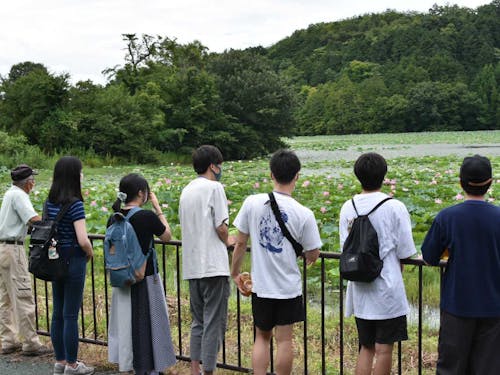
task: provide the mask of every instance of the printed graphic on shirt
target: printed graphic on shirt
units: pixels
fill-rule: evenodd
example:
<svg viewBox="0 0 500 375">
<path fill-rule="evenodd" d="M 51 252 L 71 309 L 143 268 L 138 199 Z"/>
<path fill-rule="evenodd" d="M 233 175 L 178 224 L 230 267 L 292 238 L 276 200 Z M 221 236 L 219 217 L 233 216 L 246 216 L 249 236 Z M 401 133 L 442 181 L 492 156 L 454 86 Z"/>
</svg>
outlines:
<svg viewBox="0 0 500 375">
<path fill-rule="evenodd" d="M 261 219 L 259 226 L 259 242 L 261 246 L 271 252 L 276 253 L 281 253 L 283 249 L 283 241 L 284 237 L 278 224 L 274 217 L 274 214 L 269 210 Z M 288 220 L 288 217 L 285 212 L 281 211 L 280 212 L 285 224 Z"/>
</svg>

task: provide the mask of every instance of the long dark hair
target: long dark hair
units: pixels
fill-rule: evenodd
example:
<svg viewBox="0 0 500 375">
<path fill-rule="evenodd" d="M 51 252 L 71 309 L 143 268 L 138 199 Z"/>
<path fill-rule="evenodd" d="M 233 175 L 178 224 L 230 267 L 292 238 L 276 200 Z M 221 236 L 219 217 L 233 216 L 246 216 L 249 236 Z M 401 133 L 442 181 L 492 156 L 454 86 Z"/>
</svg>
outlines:
<svg viewBox="0 0 500 375">
<path fill-rule="evenodd" d="M 133 200 L 137 197 L 140 191 L 149 196 L 149 185 L 147 181 L 144 177 L 136 173 L 132 173 L 125 176 L 120 180 L 119 187 L 119 192 L 126 194 L 126 198 L 124 199 L 123 203 L 128 203 Z M 118 212 L 121 207 L 122 200 L 119 197 L 112 206 L 113 212 Z"/>
<path fill-rule="evenodd" d="M 76 198 L 83 201 L 81 190 L 81 179 L 82 163 L 78 158 L 71 156 L 65 156 L 58 160 L 55 165 L 53 175 L 53 179 L 48 198 L 51 203 L 58 204 L 64 204 L 69 202 L 73 199 Z"/>
</svg>

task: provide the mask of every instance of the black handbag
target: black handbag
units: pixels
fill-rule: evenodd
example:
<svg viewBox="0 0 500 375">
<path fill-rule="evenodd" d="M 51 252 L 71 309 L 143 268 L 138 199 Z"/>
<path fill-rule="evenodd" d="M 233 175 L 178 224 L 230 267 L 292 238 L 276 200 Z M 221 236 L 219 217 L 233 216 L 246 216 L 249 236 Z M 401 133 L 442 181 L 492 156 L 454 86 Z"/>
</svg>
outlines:
<svg viewBox="0 0 500 375">
<path fill-rule="evenodd" d="M 283 234 L 288 240 L 292 245 L 295 251 L 297 257 L 302 256 L 303 246 L 295 240 L 289 231 L 284 222 L 278 207 L 274 194 L 271 192 L 268 193 L 270 200 L 271 207 L 275 217 L 280 227 Z"/>
<path fill-rule="evenodd" d="M 59 255 L 54 259 L 49 258 L 49 248 L 55 247 L 55 251 L 58 251 L 57 240 L 57 227 L 59 222 L 66 213 L 75 200 L 73 200 L 63 206 L 54 220 L 48 219 L 47 205 L 47 201 L 45 202 L 41 221 L 32 224 L 29 249 L 29 271 L 37 278 L 42 280 L 51 281 L 59 280 L 67 276 L 68 272 L 68 260 Z"/>
</svg>

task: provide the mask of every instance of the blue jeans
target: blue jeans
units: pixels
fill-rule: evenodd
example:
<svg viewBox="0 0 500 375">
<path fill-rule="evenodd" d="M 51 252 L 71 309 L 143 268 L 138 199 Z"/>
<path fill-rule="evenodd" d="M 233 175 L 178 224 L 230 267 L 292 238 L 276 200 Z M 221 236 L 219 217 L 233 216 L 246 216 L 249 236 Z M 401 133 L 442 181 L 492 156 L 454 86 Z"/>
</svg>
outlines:
<svg viewBox="0 0 500 375">
<path fill-rule="evenodd" d="M 78 336 L 79 331 L 78 326 L 78 315 L 82 302 L 86 271 L 86 258 L 77 256 L 70 258 L 68 276 L 62 280 L 52 282 L 53 300 L 53 304 L 52 325 L 50 330 L 52 343 L 55 351 L 56 360 L 61 361 L 65 360 L 70 363 L 76 362 L 78 351 Z"/>
</svg>

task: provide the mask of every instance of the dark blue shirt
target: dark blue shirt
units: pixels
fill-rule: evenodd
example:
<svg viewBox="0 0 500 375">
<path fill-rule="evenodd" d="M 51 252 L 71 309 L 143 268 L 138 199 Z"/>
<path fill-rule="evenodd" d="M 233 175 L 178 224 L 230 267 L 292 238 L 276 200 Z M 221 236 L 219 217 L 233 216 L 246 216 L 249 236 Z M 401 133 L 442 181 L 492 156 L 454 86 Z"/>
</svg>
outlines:
<svg viewBox="0 0 500 375">
<path fill-rule="evenodd" d="M 441 299 L 441 309 L 449 313 L 463 317 L 500 317 L 500 208 L 484 201 L 468 200 L 467 201 L 445 209 L 438 213 L 422 245 L 422 252 L 424 260 L 430 264 L 437 265 L 445 249 L 449 249 L 449 258 L 442 282 Z"/>
<path fill-rule="evenodd" d="M 74 226 L 74 222 L 85 218 L 83 202 L 78 200 L 71 205 L 65 215 L 60 221 L 58 225 L 58 234 L 57 236 L 61 254 L 64 258 L 68 258 L 72 256 L 79 256 L 84 257 L 86 253 L 79 247 Z M 60 204 L 54 204 L 49 201 L 47 203 L 48 217 L 54 220 L 62 207 Z"/>
</svg>

